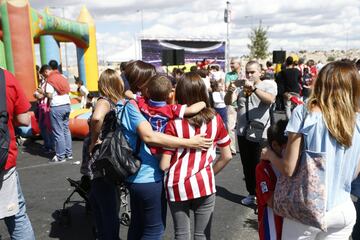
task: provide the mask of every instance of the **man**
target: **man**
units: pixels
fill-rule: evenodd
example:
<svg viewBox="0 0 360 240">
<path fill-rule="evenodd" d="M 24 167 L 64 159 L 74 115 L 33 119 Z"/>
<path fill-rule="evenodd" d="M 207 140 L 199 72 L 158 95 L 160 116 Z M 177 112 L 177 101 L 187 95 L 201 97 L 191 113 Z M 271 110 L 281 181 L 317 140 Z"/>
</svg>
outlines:
<svg viewBox="0 0 360 240">
<path fill-rule="evenodd" d="M 238 106 L 237 123 L 238 146 L 243 167 L 243 171 L 245 178 L 246 187 L 249 194 L 246 198 L 242 199 L 242 204 L 247 205 L 255 204 L 255 189 L 256 185 L 255 172 L 256 166 L 260 159 L 260 153 L 266 138 L 266 133 L 267 129 L 270 125 L 270 108 L 275 99 L 277 92 L 276 86 L 272 80 L 260 81 L 261 72 L 261 68 L 258 62 L 254 61 L 251 61 L 246 64 L 246 79 L 237 81 L 229 85 L 228 91 L 225 97 L 225 101 L 230 103 L 237 101 Z M 249 141 L 245 136 L 245 130 L 250 120 L 254 120 L 262 123 L 265 127 L 260 142 Z"/>
<path fill-rule="evenodd" d="M 49 63 L 49 67 L 45 67 L 43 75 L 47 80 L 47 84 L 45 92 L 46 96 L 50 99 L 50 117 L 55 148 L 56 155 L 50 160 L 50 163 L 59 162 L 63 162 L 69 159 L 73 159 L 72 152 L 72 143 L 71 134 L 69 128 L 69 117 L 71 109 L 70 104 L 70 99 L 69 95 L 70 89 L 69 84 L 62 74 L 61 75 L 57 69 L 57 63 L 55 60 L 51 60 Z"/>
<path fill-rule="evenodd" d="M 300 97 L 300 93 L 301 89 L 300 87 L 301 79 L 301 75 L 300 71 L 296 68 L 294 67 L 294 63 L 293 59 L 290 55 L 286 60 L 286 68 L 279 73 L 276 81 L 279 87 L 279 95 L 283 96 L 283 99 L 285 107 L 286 115 L 287 119 L 289 119 L 291 115 L 291 111 L 292 103 L 290 99 L 294 96 L 298 98 Z"/>
<path fill-rule="evenodd" d="M 28 126 L 30 123 L 30 115 L 27 113 L 30 107 L 30 105 L 20 85 L 13 75 L 6 70 L 3 70 L 5 78 L 6 100 L 6 107 L 8 115 L 8 126 L 10 137 L 10 145 L 4 170 L 0 172 L 0 219 L 4 219 L 6 225 L 11 238 L 15 240 L 34 240 L 35 238 L 31 223 L 27 215 L 25 201 L 21 188 L 18 174 L 16 170 L 17 149 L 14 126 Z"/>
<path fill-rule="evenodd" d="M 236 155 L 236 136 L 235 132 L 236 122 L 237 108 L 237 104 L 236 99 L 235 101 L 228 104 L 227 109 L 227 128 L 229 135 L 231 139 L 231 143 L 230 148 L 233 155 Z M 230 84 L 231 83 L 239 79 L 242 79 L 241 68 L 241 59 L 238 57 L 232 57 L 230 61 L 230 65 L 231 71 L 225 74 L 225 90 L 227 90 Z"/>
</svg>

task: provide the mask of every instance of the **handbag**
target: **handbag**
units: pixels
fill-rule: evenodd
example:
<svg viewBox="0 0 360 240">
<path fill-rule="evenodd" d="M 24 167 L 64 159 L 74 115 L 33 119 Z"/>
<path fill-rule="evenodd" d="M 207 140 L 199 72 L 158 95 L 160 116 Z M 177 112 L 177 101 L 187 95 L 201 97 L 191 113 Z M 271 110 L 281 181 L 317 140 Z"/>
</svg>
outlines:
<svg viewBox="0 0 360 240">
<path fill-rule="evenodd" d="M 271 117 L 271 111 L 270 114 L 269 118 L 267 121 L 265 125 L 261 122 L 256 120 L 250 120 L 249 117 L 249 105 L 248 107 L 249 101 L 249 96 L 247 96 L 246 99 L 246 115 L 247 125 L 244 130 L 244 135 L 247 140 L 252 142 L 256 142 L 259 143 L 263 141 L 263 133 L 265 129 L 265 127 L 269 121 Z"/>
<path fill-rule="evenodd" d="M 278 177 L 274 193 L 274 210 L 278 215 L 301 222 L 306 225 L 313 226 L 322 230 L 323 231 L 327 231 L 327 225 L 325 220 L 326 206 L 326 188 L 325 184 L 326 176 L 326 153 L 322 152 L 309 151 L 306 140 L 303 135 L 303 149 L 299 159 L 299 163 L 292 177 L 282 176 L 282 175 Z M 307 112 L 305 105 L 302 124 L 303 127 Z"/>
<path fill-rule="evenodd" d="M 141 142 L 139 136 L 137 139 L 136 149 L 134 153 L 123 133 L 125 129 L 122 124 L 125 109 L 129 101 L 124 104 L 120 117 L 120 124 L 118 121 L 118 113 L 115 108 L 107 114 L 104 120 L 105 129 L 102 129 L 102 133 L 105 133 L 103 140 L 98 149 L 93 153 L 94 161 L 92 165 L 93 171 L 101 171 L 105 177 L 116 184 L 119 184 L 123 182 L 130 176 L 136 173 L 140 169 L 141 161 L 138 155 L 140 151 L 140 146 Z"/>
</svg>

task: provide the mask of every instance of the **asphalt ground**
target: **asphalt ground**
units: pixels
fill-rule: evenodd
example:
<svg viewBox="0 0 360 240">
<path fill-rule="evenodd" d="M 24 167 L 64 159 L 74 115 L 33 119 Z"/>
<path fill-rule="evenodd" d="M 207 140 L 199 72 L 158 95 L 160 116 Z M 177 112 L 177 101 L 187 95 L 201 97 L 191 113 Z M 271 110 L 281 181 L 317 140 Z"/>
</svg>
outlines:
<svg viewBox="0 0 360 240">
<path fill-rule="evenodd" d="M 31 220 L 35 233 L 36 239 L 42 240 L 49 239 L 72 240 L 89 240 L 94 239 L 92 228 L 93 224 L 91 213 L 86 211 L 85 204 L 81 203 L 71 203 L 66 206 L 70 215 L 68 218 L 61 217 L 58 210 L 61 210 L 66 199 L 74 189 L 65 178 L 69 177 L 78 181 L 81 178 L 79 161 L 81 161 L 82 141 L 78 140 L 73 140 L 73 151 L 74 159 L 63 163 L 48 163 L 50 155 L 45 154 L 41 148 L 42 140 L 27 140 L 24 145 L 19 147 L 19 154 L 17 164 L 21 185 L 26 201 L 28 214 Z M 257 217 L 253 208 L 246 207 L 240 204 L 241 199 L 247 195 L 243 179 L 242 168 L 239 154 L 237 154 L 224 170 L 216 176 L 217 194 L 216 203 L 212 225 L 212 239 L 230 239 L 228 240 L 237 239 L 245 240 L 252 239 L 258 239 L 257 234 Z M 167 224 L 164 239 L 173 239 L 173 228 L 171 215 L 168 209 Z M 10 239 L 3 221 L 0 221 L 0 239 L 5 240 Z M 121 224 L 120 231 L 121 239 L 126 239 L 127 233 L 127 227 Z M 72 200 L 84 200 L 76 193 L 72 196 Z M 125 210 L 122 207 L 121 213 Z"/>
</svg>

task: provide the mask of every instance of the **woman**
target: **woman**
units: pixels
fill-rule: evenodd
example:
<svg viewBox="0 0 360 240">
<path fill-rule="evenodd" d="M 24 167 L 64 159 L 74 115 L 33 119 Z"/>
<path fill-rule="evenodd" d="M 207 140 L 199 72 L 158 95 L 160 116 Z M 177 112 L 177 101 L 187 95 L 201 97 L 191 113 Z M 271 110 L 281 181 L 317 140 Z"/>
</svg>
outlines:
<svg viewBox="0 0 360 240">
<path fill-rule="evenodd" d="M 328 232 L 323 232 L 316 228 L 285 218 L 284 222 L 282 239 L 332 239 L 348 239 L 356 219 L 355 209 L 350 197 L 351 182 L 359 173 L 360 148 L 358 144 L 360 140 L 360 77 L 355 67 L 350 63 L 338 61 L 330 63 L 323 67 L 315 81 L 313 90 L 306 105 L 297 107 L 293 113 L 286 129 L 288 136 L 288 143 L 283 160 L 269 149 L 263 149 L 262 159 L 269 159 L 285 176 L 292 176 L 296 168 L 302 148 L 301 141 L 304 136 L 310 151 L 321 152 L 326 152 L 326 171 L 327 211 L 325 215 L 328 226 Z M 303 115 L 303 107 L 307 108 L 308 113 L 302 127 Z"/>
<path fill-rule="evenodd" d="M 123 109 L 125 103 L 124 94 L 124 85 L 119 75 L 114 70 L 108 69 L 101 74 L 99 81 L 99 91 L 102 97 L 98 101 L 91 119 L 90 126 L 91 137 L 90 152 L 93 150 L 94 145 L 101 142 L 101 128 L 106 114 L 114 107 L 113 103 L 117 103 L 120 117 L 122 111 L 125 110 L 122 124 L 125 128 L 124 133 L 131 146 L 135 151 L 137 138 L 140 137 L 142 141 L 140 151 L 140 157 L 142 161 L 142 166 L 135 176 L 130 177 L 129 182 L 148 182 L 151 184 L 144 186 L 150 188 L 154 207 L 150 212 L 152 218 L 148 219 L 142 219 L 141 215 L 139 220 L 147 220 L 146 224 L 138 225 L 136 213 L 144 211 L 133 203 L 137 198 L 132 193 L 132 188 L 129 187 L 131 198 L 132 218 L 128 236 L 129 239 L 160 239 L 164 230 L 166 213 L 165 209 L 165 205 L 161 205 L 161 195 L 157 194 L 162 186 L 162 173 L 159 169 L 158 164 L 158 160 L 149 153 L 149 150 L 145 143 L 153 146 L 207 148 L 211 145 L 211 139 L 205 139 L 202 135 L 198 135 L 189 140 L 185 139 L 181 139 L 154 132 L 149 124 L 141 114 L 134 101 Z M 97 173 L 93 173 L 95 178 L 92 183 L 90 196 L 95 216 L 99 239 L 119 239 L 119 223 L 117 207 L 118 205 L 118 197 L 116 187 L 113 183 L 104 180 L 102 176 Z M 143 230 L 133 230 L 134 226 L 143 228 Z M 145 200 L 142 204 L 146 204 Z"/>
<path fill-rule="evenodd" d="M 209 139 L 201 138 L 206 134 L 200 134 L 190 139 L 182 139 L 159 133 L 153 131 L 150 124 L 147 122 L 137 107 L 135 102 L 131 101 L 132 102 L 125 107 L 124 118 L 121 124 L 127 129 L 124 132 L 132 148 L 135 149 L 138 136 L 142 141 L 140 152 L 140 156 L 142 163 L 140 170 L 133 176 L 128 179 L 128 187 L 130 194 L 131 216 L 131 222 L 128 234 L 128 239 L 161 239 L 165 228 L 166 218 L 166 203 L 165 194 L 163 186 L 163 173 L 159 167 L 159 162 L 157 158 L 151 155 L 148 145 L 154 146 L 175 148 L 180 147 L 200 148 L 203 147 L 208 148 L 213 142 Z M 150 64 L 140 61 L 135 61 L 128 63 L 125 69 L 125 75 L 129 82 L 130 88 L 133 92 L 145 94 L 148 81 L 156 74 L 154 66 Z M 122 112 L 125 101 L 119 101 L 119 108 Z"/>
<path fill-rule="evenodd" d="M 208 150 L 204 151 L 186 148 L 181 148 L 165 151 L 161 160 L 160 166 L 162 170 L 169 170 L 165 179 L 167 193 L 167 197 L 173 219 L 175 232 L 175 239 L 191 239 L 190 230 L 190 218 L 189 214 L 190 210 L 194 211 L 195 226 L 194 233 L 194 239 L 210 239 L 212 217 L 215 204 L 215 175 L 226 166 L 232 157 L 230 146 L 230 139 L 220 115 L 217 114 L 210 106 L 206 87 L 200 76 L 193 72 L 189 72 L 179 81 L 176 87 L 176 99 L 179 104 L 185 104 L 190 105 L 203 100 L 208 106 L 194 116 L 188 118 L 169 121 L 166 130 L 167 134 L 183 138 L 189 138 L 197 133 L 201 132 L 214 139 L 214 143 Z M 213 165 L 216 155 L 216 146 L 220 147 L 220 156 Z"/>
<path fill-rule="evenodd" d="M 91 182 L 90 201 L 95 220 L 97 233 L 97 238 L 101 240 L 114 240 L 119 239 L 119 231 L 120 223 L 118 215 L 118 190 L 115 184 L 105 180 L 105 179 L 101 173 L 92 171 L 90 166 L 92 162 L 88 161 L 88 157 L 84 157 L 82 165 L 86 166 L 84 171 L 82 166 L 82 173 L 88 175 L 92 178 Z M 113 70 L 107 69 L 101 73 L 98 84 L 99 93 L 101 97 L 97 100 L 94 111 L 90 120 L 90 144 L 88 150 L 88 154 L 92 152 L 95 145 L 100 143 L 102 139 L 102 131 L 103 122 L 107 113 L 116 106 L 116 102 L 123 98 L 123 84 L 118 74 Z M 88 137 L 86 142 L 84 140 L 84 148 L 88 143 Z"/>
</svg>

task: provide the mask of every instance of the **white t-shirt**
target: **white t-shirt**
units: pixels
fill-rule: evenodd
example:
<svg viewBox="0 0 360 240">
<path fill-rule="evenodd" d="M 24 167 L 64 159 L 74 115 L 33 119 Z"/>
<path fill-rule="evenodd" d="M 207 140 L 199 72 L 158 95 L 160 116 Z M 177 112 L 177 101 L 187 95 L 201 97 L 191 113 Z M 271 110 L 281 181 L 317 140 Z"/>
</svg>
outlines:
<svg viewBox="0 0 360 240">
<path fill-rule="evenodd" d="M 52 93 L 52 98 L 50 102 L 50 106 L 52 107 L 59 106 L 63 105 L 70 104 L 70 98 L 69 94 L 59 95 L 58 94 L 56 90 L 48 83 L 46 86 L 46 92 L 48 93 Z"/>
<path fill-rule="evenodd" d="M 224 98 L 226 93 L 222 91 L 220 92 L 212 92 L 212 95 L 214 104 L 214 108 L 225 108 L 226 106 L 225 101 L 224 103 Z"/>
<path fill-rule="evenodd" d="M 86 101 L 87 96 L 89 93 L 88 89 L 83 85 L 82 85 L 79 90 L 80 91 L 81 99 L 81 107 L 84 108 L 86 107 L 86 103 L 87 99 Z"/>
</svg>

